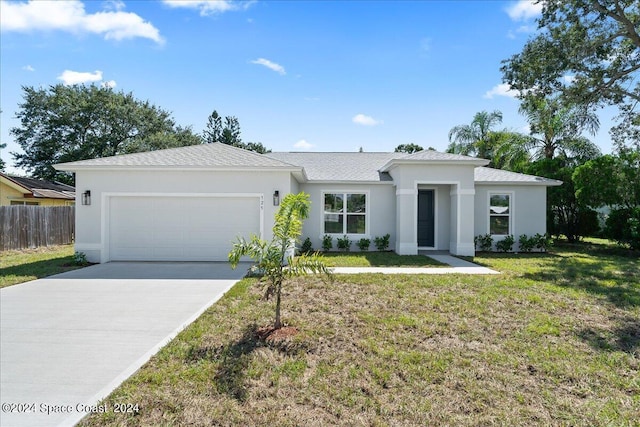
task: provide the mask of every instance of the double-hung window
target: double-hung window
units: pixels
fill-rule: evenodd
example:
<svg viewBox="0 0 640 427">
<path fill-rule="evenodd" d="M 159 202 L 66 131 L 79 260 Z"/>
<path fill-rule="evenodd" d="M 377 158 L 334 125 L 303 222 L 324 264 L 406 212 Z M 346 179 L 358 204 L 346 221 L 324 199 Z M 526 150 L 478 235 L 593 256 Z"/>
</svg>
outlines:
<svg viewBox="0 0 640 427">
<path fill-rule="evenodd" d="M 327 192 L 324 195 L 323 233 L 328 234 L 366 234 L 366 209 L 367 195 L 364 193 L 349 193 Z"/>
<path fill-rule="evenodd" d="M 507 235 L 511 234 L 511 208 L 512 196 L 508 193 L 494 193 L 489 195 L 489 233 L 492 235 Z"/>
</svg>

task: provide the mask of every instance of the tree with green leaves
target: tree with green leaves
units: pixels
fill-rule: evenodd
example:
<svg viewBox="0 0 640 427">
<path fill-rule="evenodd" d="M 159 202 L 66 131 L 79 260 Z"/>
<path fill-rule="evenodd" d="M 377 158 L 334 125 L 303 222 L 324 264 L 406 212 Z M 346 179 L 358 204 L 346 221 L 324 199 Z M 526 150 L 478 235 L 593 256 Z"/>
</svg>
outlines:
<svg viewBox="0 0 640 427">
<path fill-rule="evenodd" d="M 543 158 L 529 164 L 523 172 L 563 181 L 562 185 L 547 188 L 547 231 L 555 236 L 563 235 L 571 242 L 579 241 L 580 237 L 597 234 L 599 227 L 596 212 L 576 198 L 576 194 L 572 178 L 576 165 L 569 160 L 562 158 Z"/>
<path fill-rule="evenodd" d="M 544 158 L 552 159 L 558 154 L 566 159 L 575 158 L 590 159 L 599 155 L 600 151 L 597 145 L 581 135 L 585 131 L 593 135 L 597 133 L 599 122 L 597 115 L 580 105 L 563 103 L 558 97 L 543 98 L 535 96 L 528 96 L 523 101 L 519 111 L 525 116 L 529 124 L 531 138 L 526 142 L 527 149 L 535 150 L 534 159 Z"/>
<path fill-rule="evenodd" d="M 241 237 L 233 246 L 229 254 L 229 258 L 232 268 L 236 268 L 242 256 L 248 256 L 256 261 L 253 270 L 263 275 L 267 282 L 265 300 L 275 295 L 275 312 L 274 329 L 282 328 L 281 313 L 282 287 L 286 279 L 313 273 L 321 273 L 330 277 L 330 272 L 318 253 L 293 256 L 293 251 L 302 231 L 303 222 L 309 215 L 310 204 L 309 195 L 302 192 L 297 194 L 289 194 L 284 197 L 276 214 L 273 229 L 273 240 L 268 242 L 254 235 L 249 242 Z"/>
<path fill-rule="evenodd" d="M 69 86 L 60 84 L 46 88 L 23 87 L 23 100 L 16 115 L 21 124 L 9 130 L 25 153 L 12 153 L 18 167 L 22 167 L 34 177 L 73 184 L 73 175 L 57 171 L 51 165 L 58 163 L 89 159 L 166 148 L 198 144 L 203 141 L 188 128 L 177 126 L 170 113 L 148 102 L 136 99 L 132 93 L 117 92 L 107 87 L 77 85 Z"/>
<path fill-rule="evenodd" d="M 640 249 L 640 149 L 622 147 L 616 155 L 605 155 L 589 161 L 577 168 L 572 176 L 577 200 L 584 204 L 593 208 L 608 206 L 611 210 L 606 222 L 605 235 L 619 242 L 628 244 L 635 249 Z"/>
<path fill-rule="evenodd" d="M 523 97 L 532 95 L 543 99 L 560 92 L 564 104 L 584 106 L 590 108 L 609 104 L 619 106 L 621 123 L 611 132 L 618 144 L 623 144 L 627 141 L 638 143 L 637 135 L 640 128 L 640 113 L 638 107 L 640 100 L 640 20 L 640 3 L 636 0 L 546 0 L 542 2 L 542 16 L 538 21 L 539 33 L 528 41 L 521 52 L 504 61 L 502 66 L 503 80 Z"/>
<path fill-rule="evenodd" d="M 0 156 L 0 171 L 4 171 L 6 166 L 6 165 L 3 159 Z M 4 149 L 6 148 L 6 144 L 4 143 L 2 144 L 0 144 L 0 150 Z"/>
<path fill-rule="evenodd" d="M 409 154 L 417 152 L 424 150 L 424 148 L 419 145 L 413 143 L 409 143 L 407 144 L 401 144 L 396 147 L 394 151 L 394 152 L 398 152 L 409 153 Z"/>
<path fill-rule="evenodd" d="M 243 142 L 241 138 L 241 131 L 239 121 L 236 116 L 225 116 L 223 125 L 223 119 L 215 109 L 209 116 L 206 127 L 203 133 L 204 137 L 206 143 L 222 143 L 262 154 L 270 152 L 262 143 L 256 142 Z"/>
<path fill-rule="evenodd" d="M 501 123 L 503 115 L 500 111 L 496 110 L 492 112 L 482 111 L 475 114 L 470 124 L 466 125 L 457 125 L 451 129 L 448 136 L 450 143 L 446 152 L 458 154 L 475 156 L 486 159 L 491 159 L 492 155 L 492 142 L 491 137 L 493 132 L 492 128 Z"/>
</svg>

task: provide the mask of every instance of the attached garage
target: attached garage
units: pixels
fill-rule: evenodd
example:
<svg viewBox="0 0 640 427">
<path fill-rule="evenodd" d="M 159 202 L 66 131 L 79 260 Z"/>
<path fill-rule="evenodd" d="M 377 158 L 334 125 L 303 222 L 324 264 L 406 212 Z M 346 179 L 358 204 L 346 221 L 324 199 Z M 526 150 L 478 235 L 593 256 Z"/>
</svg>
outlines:
<svg viewBox="0 0 640 427">
<path fill-rule="evenodd" d="M 117 195 L 108 197 L 108 232 L 109 260 L 114 261 L 225 261 L 232 244 L 240 235 L 248 239 L 252 234 L 260 236 L 262 232 L 261 194 L 213 195 L 193 195 L 172 194 L 159 196 Z"/>
</svg>

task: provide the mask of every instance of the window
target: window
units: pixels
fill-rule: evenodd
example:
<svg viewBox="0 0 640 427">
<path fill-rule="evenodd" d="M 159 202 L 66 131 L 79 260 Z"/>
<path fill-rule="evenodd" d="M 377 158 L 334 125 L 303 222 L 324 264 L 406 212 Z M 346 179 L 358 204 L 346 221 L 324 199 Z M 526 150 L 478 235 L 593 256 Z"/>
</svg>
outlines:
<svg viewBox="0 0 640 427">
<path fill-rule="evenodd" d="M 10 205 L 19 205 L 34 206 L 38 206 L 39 204 L 39 202 L 35 202 L 17 201 L 12 201 L 11 200 Z"/>
<path fill-rule="evenodd" d="M 366 194 L 362 193 L 324 193 L 324 234 L 366 234 Z"/>
<path fill-rule="evenodd" d="M 489 233 L 492 235 L 507 235 L 511 234 L 511 222 L 510 220 L 511 208 L 510 204 L 511 200 L 511 194 L 490 194 L 489 223 Z"/>
</svg>

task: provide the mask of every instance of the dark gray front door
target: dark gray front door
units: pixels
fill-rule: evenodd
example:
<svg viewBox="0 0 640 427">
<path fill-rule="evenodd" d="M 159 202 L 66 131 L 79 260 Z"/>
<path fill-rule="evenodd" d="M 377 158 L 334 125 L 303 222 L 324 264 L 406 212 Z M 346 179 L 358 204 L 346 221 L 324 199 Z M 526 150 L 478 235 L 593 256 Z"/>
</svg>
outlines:
<svg viewBox="0 0 640 427">
<path fill-rule="evenodd" d="M 434 237 L 435 233 L 434 220 L 434 190 L 418 190 L 418 220 L 417 229 L 418 247 L 434 247 Z"/>
</svg>

